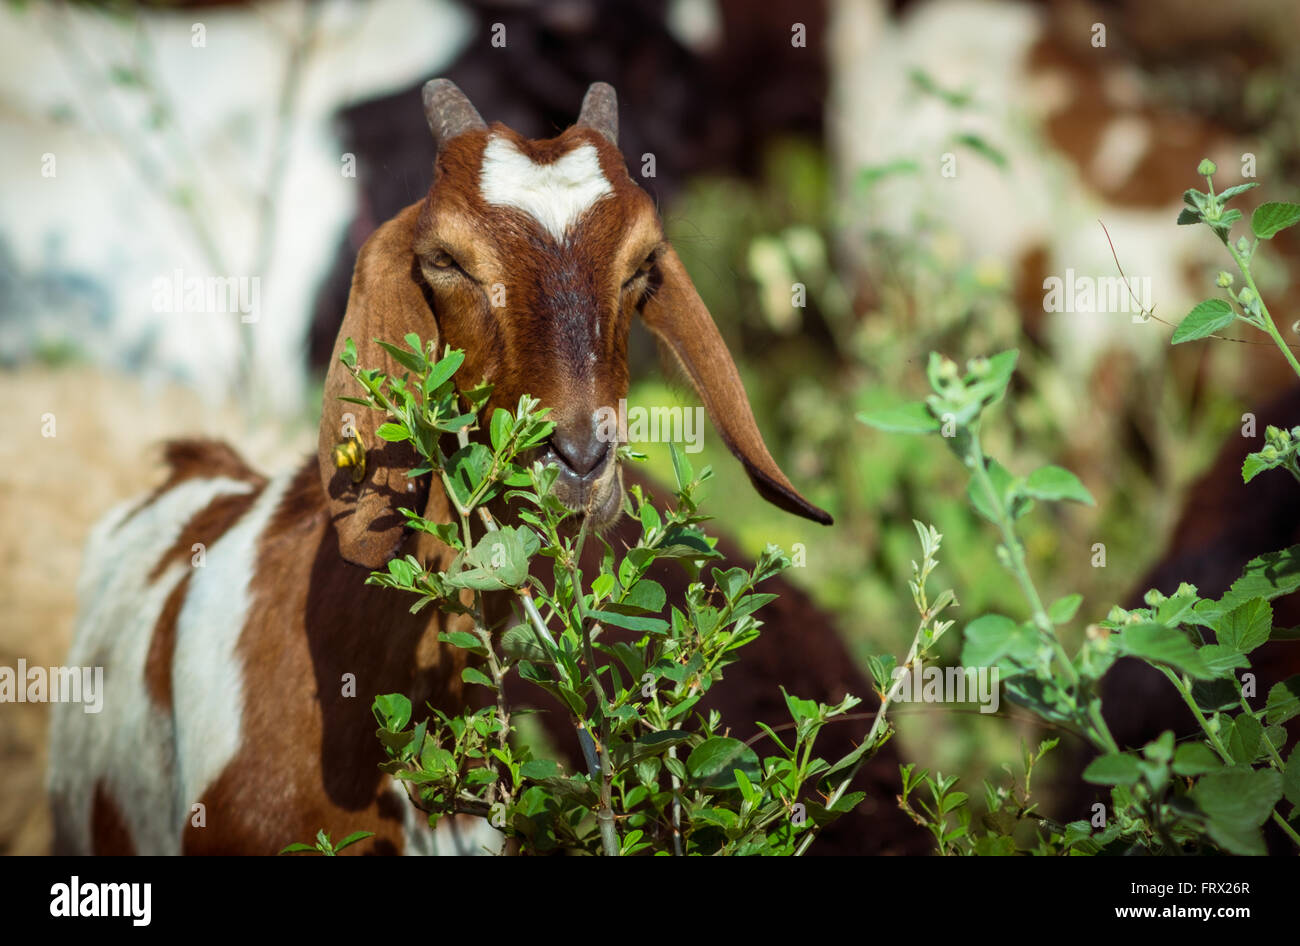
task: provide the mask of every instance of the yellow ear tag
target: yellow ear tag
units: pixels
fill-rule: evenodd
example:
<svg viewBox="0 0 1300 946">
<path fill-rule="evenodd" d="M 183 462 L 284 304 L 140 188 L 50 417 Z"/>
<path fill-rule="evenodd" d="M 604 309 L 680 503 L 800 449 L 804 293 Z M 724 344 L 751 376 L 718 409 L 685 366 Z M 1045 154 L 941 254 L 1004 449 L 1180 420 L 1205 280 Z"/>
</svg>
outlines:
<svg viewBox="0 0 1300 946">
<path fill-rule="evenodd" d="M 366 466 L 365 457 L 365 449 L 359 437 L 355 435 L 352 439 L 338 444 L 333 449 L 333 459 L 337 469 L 351 468 L 351 479 L 353 483 L 359 483 L 364 479 Z"/>
</svg>

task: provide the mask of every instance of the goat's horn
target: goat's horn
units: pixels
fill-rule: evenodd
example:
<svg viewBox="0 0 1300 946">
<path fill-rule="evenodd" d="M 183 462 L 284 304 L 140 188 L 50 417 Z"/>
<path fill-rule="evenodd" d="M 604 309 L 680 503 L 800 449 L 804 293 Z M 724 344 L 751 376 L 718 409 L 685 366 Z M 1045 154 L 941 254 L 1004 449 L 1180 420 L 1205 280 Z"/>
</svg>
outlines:
<svg viewBox="0 0 1300 946">
<path fill-rule="evenodd" d="M 442 78 L 428 81 L 423 88 L 423 101 L 426 118 L 439 151 L 451 140 L 466 132 L 486 129 L 486 123 L 462 91 L 450 80 Z"/>
<path fill-rule="evenodd" d="M 577 125 L 595 130 L 617 147 L 618 141 L 618 106 L 616 93 L 612 86 L 604 82 L 596 82 L 591 84 L 584 97 Z"/>
</svg>

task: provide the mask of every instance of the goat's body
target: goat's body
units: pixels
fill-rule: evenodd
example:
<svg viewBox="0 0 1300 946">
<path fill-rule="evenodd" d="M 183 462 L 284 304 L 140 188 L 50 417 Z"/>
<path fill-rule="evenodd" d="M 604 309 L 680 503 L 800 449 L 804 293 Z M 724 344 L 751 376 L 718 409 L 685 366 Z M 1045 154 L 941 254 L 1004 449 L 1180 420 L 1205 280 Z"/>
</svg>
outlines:
<svg viewBox="0 0 1300 946">
<path fill-rule="evenodd" d="M 182 442 L 169 447 L 172 477 L 145 500 L 117 506 L 98 524 L 89 540 L 80 584 L 81 610 L 69 665 L 104 667 L 103 712 L 88 715 L 78 703 L 53 705 L 49 786 L 60 853 L 274 853 L 293 841 L 310 841 L 322 827 L 336 841 L 359 829 L 376 836 L 347 850 L 352 853 L 472 853 L 500 848 L 499 836 L 478 819 L 443 819 L 435 833 L 377 765 L 383 758 L 368 705 L 378 693 L 399 692 L 454 712 L 467 697 L 460 682 L 462 651 L 437 645 L 435 609 L 411 616 L 406 595 L 363 584 L 369 570 L 343 561 L 313 460 L 295 474 L 264 480 L 220 443 Z M 779 578 L 768 583 L 781 597 L 762 610 L 767 626 L 707 701 L 747 733 L 755 718 L 778 726 L 787 718 L 778 684 L 784 682 L 801 696 L 829 701 L 872 692 L 823 614 L 802 593 Z M 866 853 L 919 851 L 924 841 L 891 805 L 896 759 L 889 745 L 863 775 L 871 808 L 834 825 L 815 850 Z M 579 765 L 578 750 L 565 713 L 554 707 L 542 716 L 556 744 Z M 818 744 L 829 757 L 851 750 L 856 727 L 831 727 Z M 679 568 L 658 567 L 655 575 L 674 596 L 685 594 L 686 576 Z M 626 519 L 608 538 L 632 541 L 638 524 Z M 355 689 L 348 695 L 346 674 L 355 674 Z"/>
<path fill-rule="evenodd" d="M 411 618 L 403 596 L 363 585 L 368 571 L 338 558 L 314 460 L 295 474 L 266 481 L 217 444 L 182 444 L 169 483 L 143 501 L 115 508 L 92 532 L 79 589 L 81 609 L 70 665 L 104 667 L 103 712 L 88 715 L 79 704 L 55 704 L 52 727 L 50 784 L 58 850 L 73 853 L 274 853 L 293 841 L 310 841 L 322 827 L 336 840 L 362 828 L 377 835 L 356 851 L 472 851 L 479 839 L 458 836 L 454 827 L 431 833 L 397 787 L 375 767 L 383 759 L 368 706 L 376 693 L 395 692 L 456 702 L 462 698 L 454 655 L 430 644 L 430 618 Z"/>
</svg>

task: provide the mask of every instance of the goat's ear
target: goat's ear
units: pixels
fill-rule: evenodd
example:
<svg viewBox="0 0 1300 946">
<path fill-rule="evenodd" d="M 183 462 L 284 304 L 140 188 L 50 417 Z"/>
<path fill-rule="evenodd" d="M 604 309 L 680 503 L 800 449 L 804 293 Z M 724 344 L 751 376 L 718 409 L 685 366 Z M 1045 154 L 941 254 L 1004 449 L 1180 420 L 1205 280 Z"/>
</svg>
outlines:
<svg viewBox="0 0 1300 946">
<path fill-rule="evenodd" d="M 437 344 L 436 323 L 424 294 L 412 245 L 421 204 L 416 203 L 380 227 L 362 247 L 356 263 L 348 304 L 325 383 L 318 446 L 319 469 L 343 559 L 372 569 L 381 567 L 395 554 L 405 534 L 406 522 L 398 507 L 424 510 L 428 487 L 425 479 L 406 478 L 405 473 L 416 466 L 416 455 L 408 443 L 389 443 L 375 436 L 375 430 L 385 420 L 381 412 L 339 400 L 340 396 L 361 397 L 363 390 L 339 359 L 348 337 L 355 343 L 358 365 L 401 377 L 404 370 L 375 342 L 375 338 L 398 345 L 405 334 L 414 331 Z"/>
<path fill-rule="evenodd" d="M 711 317 L 674 249 L 666 245 L 656 260 L 651 287 L 640 309 L 647 326 L 668 345 L 694 386 L 728 449 L 741 461 L 758 493 L 777 507 L 823 524 L 832 524 L 832 516 L 801 497 L 771 457 L 760 433 L 734 363 Z"/>
</svg>

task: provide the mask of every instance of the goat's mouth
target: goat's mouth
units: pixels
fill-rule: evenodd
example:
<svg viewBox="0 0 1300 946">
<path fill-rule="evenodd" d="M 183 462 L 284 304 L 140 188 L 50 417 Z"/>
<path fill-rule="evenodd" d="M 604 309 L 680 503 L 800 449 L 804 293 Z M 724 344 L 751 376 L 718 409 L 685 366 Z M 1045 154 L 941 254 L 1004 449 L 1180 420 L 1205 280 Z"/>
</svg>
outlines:
<svg viewBox="0 0 1300 946">
<path fill-rule="evenodd" d="M 584 518 L 589 529 L 599 533 L 617 520 L 622 511 L 623 489 L 621 465 L 617 455 L 616 444 L 612 444 L 600 461 L 585 472 L 578 472 L 549 442 L 532 458 L 544 465 L 555 464 L 559 471 L 553 487 L 554 494 L 566 508 Z"/>
</svg>

